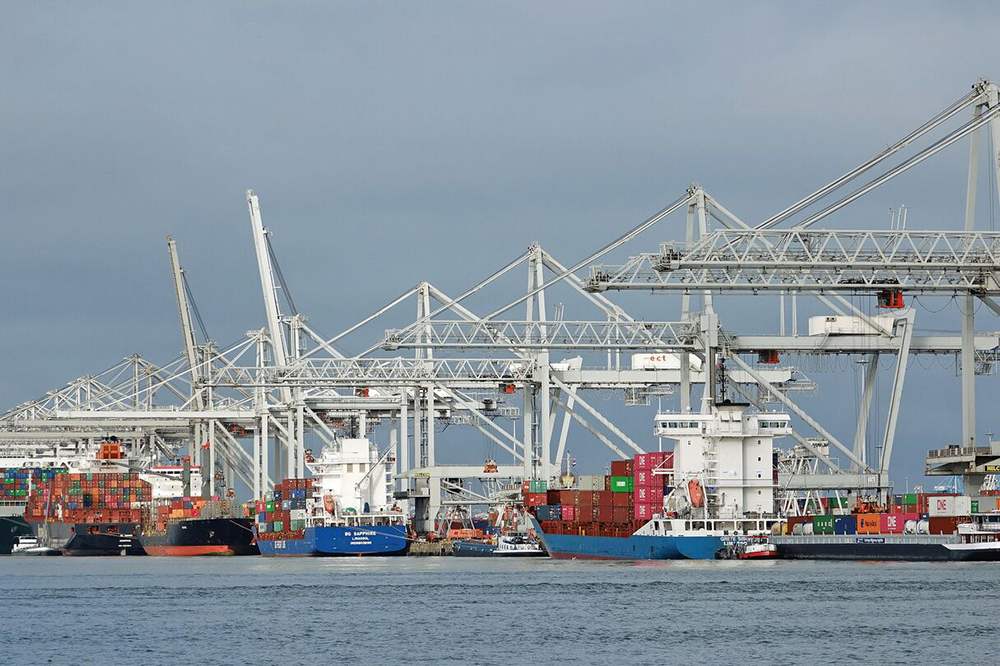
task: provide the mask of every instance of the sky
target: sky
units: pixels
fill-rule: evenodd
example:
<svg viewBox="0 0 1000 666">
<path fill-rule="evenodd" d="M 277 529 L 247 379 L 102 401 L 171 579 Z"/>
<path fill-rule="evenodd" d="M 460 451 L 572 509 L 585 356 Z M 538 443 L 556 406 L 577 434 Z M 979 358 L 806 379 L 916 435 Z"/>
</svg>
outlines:
<svg viewBox="0 0 1000 666">
<path fill-rule="evenodd" d="M 0 249 L 0 406 L 14 406 L 138 352 L 155 362 L 172 359 L 182 349 L 164 239 L 172 234 L 209 333 L 224 344 L 264 324 L 244 191 L 254 188 L 296 303 L 316 329 L 333 335 L 424 279 L 456 294 L 538 242 L 567 265 L 580 260 L 698 183 L 747 222 L 759 221 L 883 149 L 964 94 L 979 77 L 1000 77 L 999 16 L 989 3 L 704 3 L 377 3 L 235 2 L 148 4 L 51 2 L 7 5 L 0 28 L 0 197 L 4 234 Z M 910 228 L 962 228 L 967 144 L 962 142 L 837 215 L 830 227 L 887 228 L 889 206 L 908 205 Z M 959 383 L 947 358 L 909 374 L 893 470 L 899 486 L 923 474 L 923 451 L 960 439 Z M 839 368 L 803 368 L 822 388 L 802 402 L 843 439 L 852 437 L 857 369 Z M 723 299 L 724 326 L 749 333 L 774 331 L 775 304 L 762 298 Z M 621 298 L 648 320 L 676 318 L 676 296 Z M 651 411 L 620 408 L 616 397 L 606 407 L 629 433 L 650 441 Z M 996 377 L 979 378 L 979 437 L 995 427 Z M 679 216 L 649 232 L 616 257 L 655 250 L 661 240 L 675 239 L 683 221 Z M 929 302 L 916 327 L 958 330 L 954 304 Z M 595 468 L 609 453 L 582 438 L 574 454 Z M 1000 207 L 983 196 L 976 227 L 989 230 Z M 986 310 L 976 318 L 980 330 L 1000 329 Z M 501 292 L 483 308 L 513 300 Z"/>
</svg>

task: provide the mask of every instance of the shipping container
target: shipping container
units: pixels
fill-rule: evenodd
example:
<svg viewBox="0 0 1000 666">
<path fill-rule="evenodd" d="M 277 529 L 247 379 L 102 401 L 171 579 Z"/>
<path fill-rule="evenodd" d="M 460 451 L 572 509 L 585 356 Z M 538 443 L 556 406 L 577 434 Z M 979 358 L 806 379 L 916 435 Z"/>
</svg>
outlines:
<svg viewBox="0 0 1000 666">
<path fill-rule="evenodd" d="M 611 462 L 611 477 L 633 476 L 633 460 L 616 460 Z"/>
<path fill-rule="evenodd" d="M 613 476 L 611 482 L 611 490 L 616 493 L 629 493 L 633 492 L 634 486 L 633 478 L 630 476 Z"/>
<path fill-rule="evenodd" d="M 880 534 L 900 534 L 904 532 L 905 519 L 903 518 L 903 514 L 881 514 L 880 519 Z"/>
<path fill-rule="evenodd" d="M 857 534 L 878 534 L 880 527 L 880 519 L 879 514 L 861 514 L 857 516 Z"/>
<path fill-rule="evenodd" d="M 941 496 L 934 496 L 929 498 L 928 515 L 932 517 L 945 516 L 965 516 L 971 514 L 971 500 L 968 496 L 954 495 L 943 495 Z"/>
<path fill-rule="evenodd" d="M 605 489 L 604 477 L 599 475 L 586 475 L 579 478 L 579 488 L 584 491 L 599 491 Z"/>
<path fill-rule="evenodd" d="M 955 516 L 933 516 L 928 518 L 929 534 L 953 534 L 957 529 L 959 518 Z"/>
<path fill-rule="evenodd" d="M 613 509 L 613 522 L 618 523 L 627 523 L 631 521 L 632 517 L 632 509 L 628 506 L 615 506 Z"/>
<path fill-rule="evenodd" d="M 546 505 L 547 497 L 545 492 L 541 493 L 531 493 L 527 495 L 525 499 L 525 503 L 529 506 L 537 506 Z"/>
<path fill-rule="evenodd" d="M 571 504 L 562 504 L 561 519 L 565 521 L 571 521 L 576 520 L 575 505 Z"/>
<path fill-rule="evenodd" d="M 662 504 L 662 500 L 664 495 L 662 487 L 636 487 L 633 494 L 635 503 L 658 503 Z"/>
<path fill-rule="evenodd" d="M 834 518 L 834 534 L 843 535 L 852 535 L 857 533 L 857 517 L 853 515 L 848 515 L 846 516 L 838 516 Z"/>
<path fill-rule="evenodd" d="M 815 534 L 834 534 L 834 517 L 827 515 L 818 515 L 813 517 L 813 530 Z"/>
<path fill-rule="evenodd" d="M 650 520 L 653 516 L 654 513 L 658 513 L 658 510 L 654 510 L 654 506 L 652 504 L 644 503 L 637 503 L 634 508 L 634 518 L 644 520 Z"/>
</svg>

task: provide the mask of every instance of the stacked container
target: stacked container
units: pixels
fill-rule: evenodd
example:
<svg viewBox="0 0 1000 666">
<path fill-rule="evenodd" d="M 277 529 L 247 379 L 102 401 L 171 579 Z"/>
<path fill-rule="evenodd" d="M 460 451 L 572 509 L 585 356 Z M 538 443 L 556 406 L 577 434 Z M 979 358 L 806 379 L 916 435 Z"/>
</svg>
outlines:
<svg viewBox="0 0 1000 666">
<path fill-rule="evenodd" d="M 52 470 L 35 470 L 22 477 L 17 483 L 23 484 L 30 479 L 30 489 L 27 495 L 16 495 L 26 498 L 25 519 L 35 522 L 92 523 L 128 523 L 141 521 L 143 503 L 151 499 L 151 486 L 133 473 L 70 473 Z"/>
<path fill-rule="evenodd" d="M 648 521 L 656 514 L 663 513 L 663 502 L 668 482 L 668 475 L 662 472 L 672 469 L 673 459 L 673 452 L 652 452 L 636 455 L 633 462 L 634 475 L 633 480 L 633 509 L 632 517 L 636 520 Z"/>
<path fill-rule="evenodd" d="M 292 479 L 286 479 L 276 486 L 273 492 L 265 493 L 264 499 L 255 502 L 257 526 L 257 539 L 264 540 L 300 539 L 304 535 L 308 514 L 308 506 L 318 498 L 318 489 L 313 486 L 313 479 Z"/>
</svg>

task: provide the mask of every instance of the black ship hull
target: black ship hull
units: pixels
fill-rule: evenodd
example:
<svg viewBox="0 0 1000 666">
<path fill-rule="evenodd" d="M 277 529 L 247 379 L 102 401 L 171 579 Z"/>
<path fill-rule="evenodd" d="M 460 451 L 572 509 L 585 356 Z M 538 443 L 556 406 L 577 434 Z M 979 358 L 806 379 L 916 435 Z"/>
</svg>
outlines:
<svg viewBox="0 0 1000 666">
<path fill-rule="evenodd" d="M 123 524 L 75 524 L 75 532 L 62 549 L 64 555 L 73 556 L 119 556 L 123 555 L 138 556 L 147 555 L 140 541 L 140 530 L 138 524 L 127 523 Z"/>
<path fill-rule="evenodd" d="M 260 555 L 260 552 L 255 542 L 251 519 L 245 518 L 212 518 L 210 519 L 194 519 L 169 521 L 164 532 L 144 532 L 140 539 L 143 548 L 148 555 L 155 556 L 241 555 Z"/>
<path fill-rule="evenodd" d="M 788 559 L 902 561 L 1000 561 L 1000 542 L 967 544 L 945 539 L 926 539 L 884 538 L 875 537 L 821 541 L 817 537 L 798 543 L 786 538 L 775 539 L 780 557 Z"/>
<path fill-rule="evenodd" d="M 19 536 L 32 536 L 32 531 L 30 527 L 23 517 L 17 516 L 4 516 L 0 518 L 0 555 L 4 555 L 11 554 L 14 547 L 18 542 Z"/>
</svg>

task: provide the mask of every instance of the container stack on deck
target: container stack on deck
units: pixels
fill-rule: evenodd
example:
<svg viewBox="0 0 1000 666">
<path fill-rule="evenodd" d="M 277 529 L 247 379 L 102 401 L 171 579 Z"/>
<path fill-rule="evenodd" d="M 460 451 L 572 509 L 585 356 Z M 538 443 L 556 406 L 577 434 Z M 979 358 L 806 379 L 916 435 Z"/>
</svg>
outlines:
<svg viewBox="0 0 1000 666">
<path fill-rule="evenodd" d="M 934 493 L 913 493 L 892 496 L 889 506 L 879 507 L 859 504 L 853 514 L 844 502 L 840 511 L 836 509 L 834 500 L 825 503 L 825 513 L 815 515 L 791 516 L 787 518 L 785 533 L 799 535 L 819 534 L 854 535 L 888 535 L 920 532 L 935 535 L 954 534 L 960 523 L 971 522 L 971 514 L 988 513 L 1000 510 L 1000 497 L 992 496 L 967 497 L 956 494 Z M 921 521 L 927 521 L 923 527 Z"/>
<path fill-rule="evenodd" d="M 255 502 L 257 529 L 257 540 L 272 540 L 303 539 L 307 515 L 307 500 L 315 499 L 318 491 L 313 485 L 313 479 L 294 479 L 286 479 L 276 486 L 273 492 L 266 493 L 264 499 Z"/>
<path fill-rule="evenodd" d="M 36 522 L 52 521 L 68 523 L 136 523 L 141 520 L 142 504 L 151 498 L 151 486 L 133 473 L 67 473 L 54 471 L 39 471 L 37 478 L 32 478 L 33 487 L 25 511 L 25 519 Z"/>
<path fill-rule="evenodd" d="M 628 537 L 656 514 L 662 513 L 663 499 L 668 491 L 669 476 L 663 472 L 672 469 L 672 452 L 638 454 L 633 460 L 614 461 L 611 465 L 611 474 L 606 476 L 580 476 L 578 489 L 547 489 L 544 481 L 525 481 L 523 490 L 524 504 L 535 513 L 545 533 L 597 536 Z"/>
<path fill-rule="evenodd" d="M 2 485 L 0 485 L 0 501 L 15 502 L 27 501 L 30 491 L 41 483 L 49 483 L 56 474 L 65 474 L 66 470 L 19 469 L 13 468 L 0 470 L 2 474 Z"/>
</svg>

